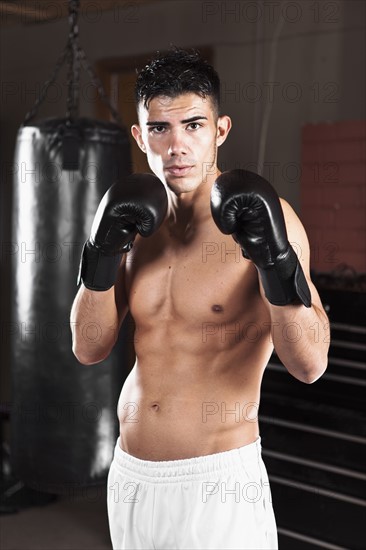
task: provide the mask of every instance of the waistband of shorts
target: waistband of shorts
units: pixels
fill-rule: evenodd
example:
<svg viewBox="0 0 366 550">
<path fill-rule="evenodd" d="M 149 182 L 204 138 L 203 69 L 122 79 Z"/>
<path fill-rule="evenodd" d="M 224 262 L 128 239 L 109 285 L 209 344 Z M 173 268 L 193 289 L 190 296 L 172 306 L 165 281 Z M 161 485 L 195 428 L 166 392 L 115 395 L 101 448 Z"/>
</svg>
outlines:
<svg viewBox="0 0 366 550">
<path fill-rule="evenodd" d="M 164 461 L 153 461 L 141 459 L 127 453 L 120 447 L 120 437 L 115 445 L 113 464 L 121 474 L 135 479 L 139 479 L 146 482 L 158 483 L 160 482 L 165 483 L 183 481 L 199 481 L 202 479 L 206 479 L 208 474 L 218 474 L 237 470 L 242 471 L 246 464 L 253 462 L 258 462 L 261 456 L 261 437 L 254 442 L 238 448 L 212 454 L 189 458 Z"/>
</svg>

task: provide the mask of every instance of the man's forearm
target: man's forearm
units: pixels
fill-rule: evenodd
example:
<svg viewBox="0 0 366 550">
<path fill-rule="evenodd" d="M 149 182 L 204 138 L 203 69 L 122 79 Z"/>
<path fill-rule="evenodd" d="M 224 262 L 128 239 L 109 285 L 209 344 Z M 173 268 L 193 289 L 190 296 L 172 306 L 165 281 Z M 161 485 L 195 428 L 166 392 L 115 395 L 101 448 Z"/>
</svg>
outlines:
<svg viewBox="0 0 366 550">
<path fill-rule="evenodd" d="M 89 290 L 82 284 L 76 296 L 71 310 L 70 323 L 73 341 L 73 352 L 79 361 L 84 364 L 92 364 L 100 362 L 108 356 L 112 349 L 117 339 L 119 327 L 118 313 L 115 301 L 115 292 L 114 287 L 106 291 L 101 292 Z"/>
<path fill-rule="evenodd" d="M 290 373 L 299 380 L 306 383 L 314 382 L 323 374 L 327 366 L 327 357 L 330 339 L 329 323 L 325 312 L 315 304 L 308 308 L 301 305 L 274 306 L 270 304 L 269 308 L 271 317 L 271 333 L 275 350 L 281 361 Z"/>
</svg>

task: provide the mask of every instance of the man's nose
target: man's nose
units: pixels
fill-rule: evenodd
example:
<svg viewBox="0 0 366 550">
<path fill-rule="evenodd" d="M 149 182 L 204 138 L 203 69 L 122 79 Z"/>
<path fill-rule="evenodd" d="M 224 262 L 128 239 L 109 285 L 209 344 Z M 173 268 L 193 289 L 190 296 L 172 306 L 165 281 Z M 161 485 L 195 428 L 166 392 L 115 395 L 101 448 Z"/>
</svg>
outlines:
<svg viewBox="0 0 366 550">
<path fill-rule="evenodd" d="M 187 153 L 187 145 L 185 139 L 184 132 L 179 129 L 179 130 L 172 131 L 170 137 L 169 150 L 168 152 L 170 156 L 178 156 Z"/>
</svg>

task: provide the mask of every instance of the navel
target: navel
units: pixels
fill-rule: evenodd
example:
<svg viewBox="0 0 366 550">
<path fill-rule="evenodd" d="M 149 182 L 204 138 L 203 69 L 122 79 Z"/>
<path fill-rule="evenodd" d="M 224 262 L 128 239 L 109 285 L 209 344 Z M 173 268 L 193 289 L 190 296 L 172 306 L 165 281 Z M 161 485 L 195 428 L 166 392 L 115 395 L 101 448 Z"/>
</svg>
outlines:
<svg viewBox="0 0 366 550">
<path fill-rule="evenodd" d="M 213 312 L 217 313 L 221 313 L 223 312 L 223 308 L 222 306 L 218 304 L 214 304 L 211 309 L 212 309 Z"/>
</svg>

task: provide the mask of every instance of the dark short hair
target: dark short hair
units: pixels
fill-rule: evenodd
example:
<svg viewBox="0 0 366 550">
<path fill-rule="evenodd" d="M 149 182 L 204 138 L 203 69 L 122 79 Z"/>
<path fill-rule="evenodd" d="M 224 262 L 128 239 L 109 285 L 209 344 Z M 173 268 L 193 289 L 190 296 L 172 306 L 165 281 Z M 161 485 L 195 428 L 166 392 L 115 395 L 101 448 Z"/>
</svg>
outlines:
<svg viewBox="0 0 366 550">
<path fill-rule="evenodd" d="M 158 96 L 165 96 L 174 98 L 185 93 L 195 93 L 203 98 L 209 97 L 218 117 L 220 109 L 220 80 L 218 75 L 214 68 L 205 60 L 201 56 L 197 50 L 186 50 L 175 47 L 165 53 L 157 52 L 157 56 L 153 59 L 136 74 L 138 74 L 135 87 L 135 98 L 137 106 L 141 103 L 147 108 L 151 100 Z"/>
</svg>

